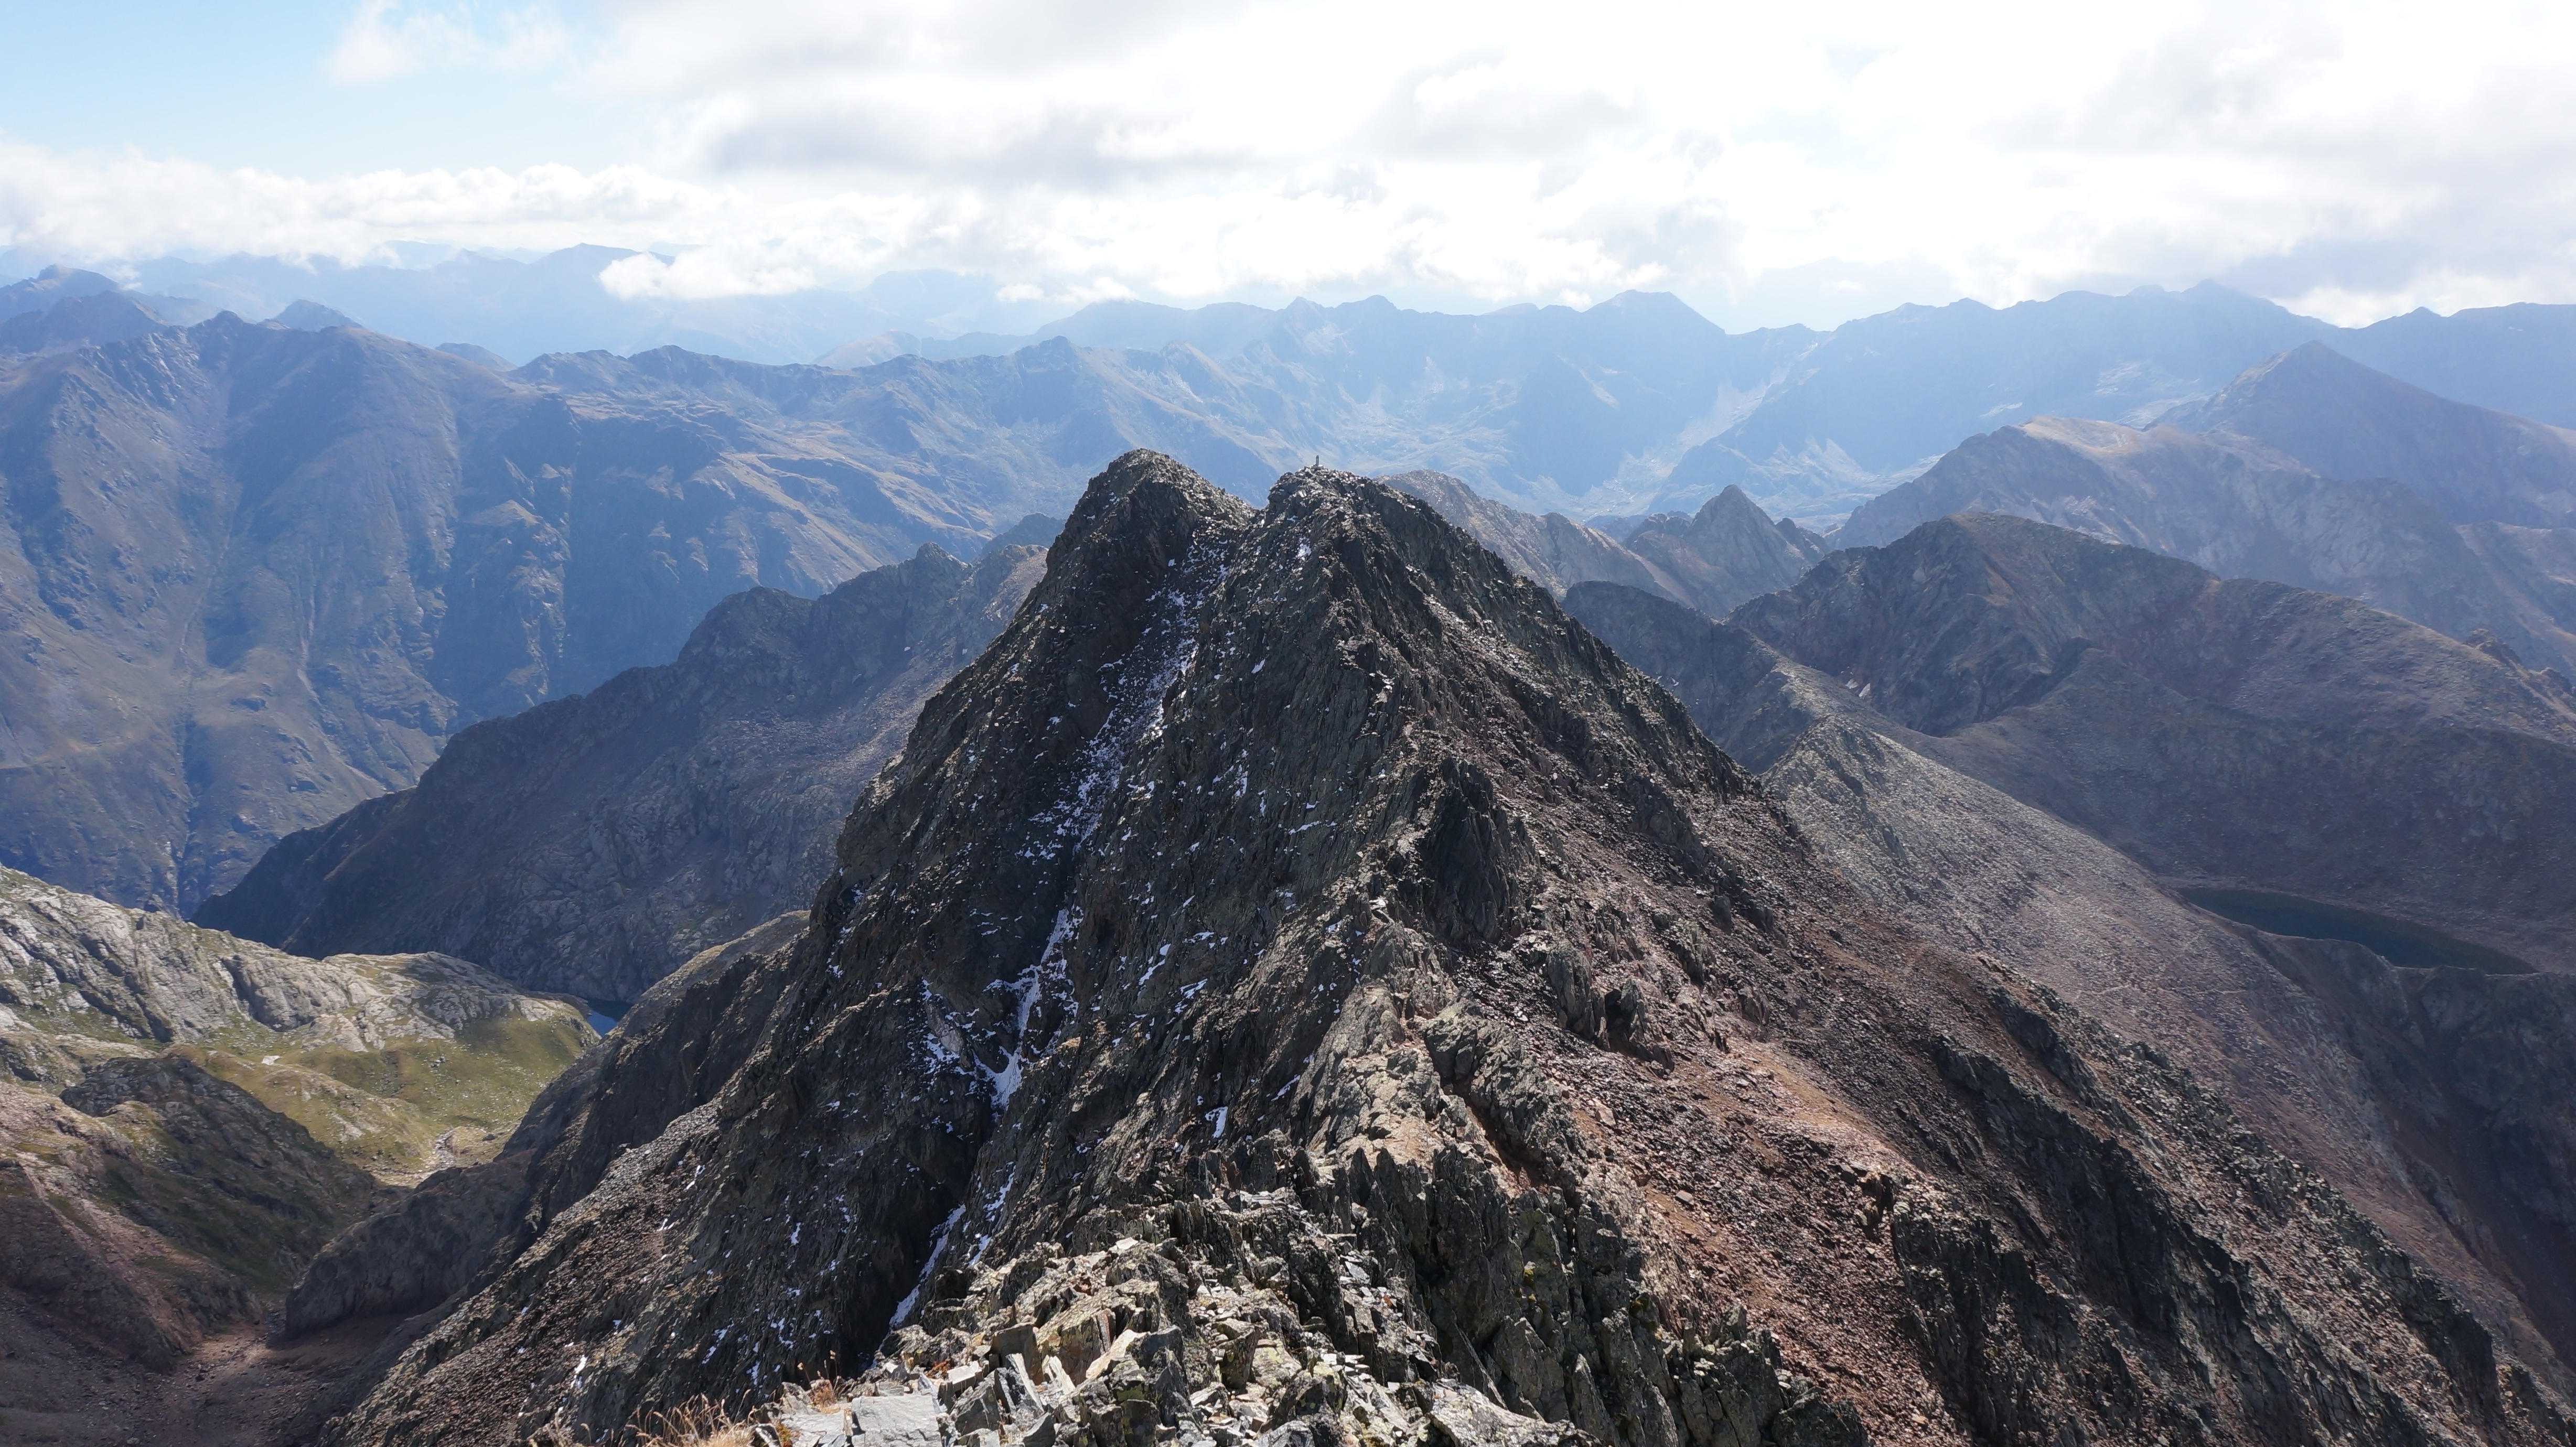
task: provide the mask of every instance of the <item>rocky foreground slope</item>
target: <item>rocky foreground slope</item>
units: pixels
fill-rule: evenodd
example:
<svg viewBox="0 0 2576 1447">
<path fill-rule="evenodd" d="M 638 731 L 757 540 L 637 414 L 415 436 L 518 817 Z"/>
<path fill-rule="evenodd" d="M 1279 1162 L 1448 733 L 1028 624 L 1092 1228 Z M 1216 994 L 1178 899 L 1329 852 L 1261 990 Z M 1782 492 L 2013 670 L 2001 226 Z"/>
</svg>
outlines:
<svg viewBox="0 0 2576 1447">
<path fill-rule="evenodd" d="M 198 921 L 310 955 L 432 949 L 472 959 L 524 984 L 622 1004 L 697 953 L 809 902 L 850 806 L 908 729 L 921 703 L 999 633 L 1044 566 L 1043 544 L 1000 546 L 969 566 L 930 546 L 909 561 L 870 571 L 815 600 L 762 589 L 718 603 L 671 664 L 629 671 L 592 692 L 464 730 L 414 788 L 368 801 L 327 825 L 282 839 L 235 888 L 200 907 Z"/>
<path fill-rule="evenodd" d="M 167 1367 L 204 1333 L 273 1310 L 317 1250 L 393 1185 L 494 1156 L 533 1098 L 595 1039 L 576 1002 L 525 994 L 466 962 L 436 955 L 306 959 L 0 871 L 0 1284 L 83 1344 L 152 1368 Z"/>
<path fill-rule="evenodd" d="M 565 1439 L 697 1396 L 766 1401 L 783 1381 L 881 1356 L 866 1384 L 914 1395 L 932 1432 L 1085 1441 L 1812 1443 L 1874 1440 L 2568 1440 L 2564 1408 L 2440 1287 L 2319 1178 L 2271 1151 L 2182 1070 L 2020 976 L 1942 946 L 1873 908 L 1667 694 L 1422 505 L 1341 473 L 1294 473 L 1257 514 L 1158 456 L 1131 453 L 1093 485 L 1012 627 L 933 702 L 842 834 L 838 869 L 794 942 L 693 964 L 531 1119 L 539 1161 L 491 1261 L 327 1435 L 340 1441 Z"/>
</svg>

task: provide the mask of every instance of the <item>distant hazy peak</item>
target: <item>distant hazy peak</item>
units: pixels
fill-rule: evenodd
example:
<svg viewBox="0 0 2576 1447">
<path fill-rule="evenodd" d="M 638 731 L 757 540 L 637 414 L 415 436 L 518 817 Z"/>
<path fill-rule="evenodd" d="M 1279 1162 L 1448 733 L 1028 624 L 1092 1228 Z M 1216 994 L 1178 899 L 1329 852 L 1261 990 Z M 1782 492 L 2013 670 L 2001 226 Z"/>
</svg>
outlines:
<svg viewBox="0 0 2576 1447">
<path fill-rule="evenodd" d="M 2392 728 L 2430 724 L 2507 730 L 2576 748 L 2576 707 L 2538 677 L 2469 645 L 2347 597 L 2251 579 L 2221 579 L 2179 558 L 2016 516 L 1965 513 L 1928 522 L 1888 546 L 1838 551 L 1790 590 L 1754 600 L 1728 619 L 1792 657 L 1842 680 L 1891 718 L 1929 734 L 1948 734 L 2039 698 L 2071 676 L 2087 649 L 2104 649 L 2174 692 L 2255 716 L 2313 724 Z"/>
<path fill-rule="evenodd" d="M 1825 540 L 1788 519 L 1773 520 L 1741 487 L 1729 484 L 1692 515 L 1664 514 L 1652 515 L 1631 532 L 1626 545 L 1677 582 L 1683 600 L 1712 617 L 1721 617 L 1750 598 L 1790 586 L 1828 549 Z"/>
<path fill-rule="evenodd" d="M 1039 513 L 1030 513 L 986 542 L 983 551 L 989 553 L 1014 546 L 1050 547 L 1064 526 L 1064 519 Z"/>
<path fill-rule="evenodd" d="M 0 320 L 30 312 L 42 312 L 65 300 L 117 291 L 120 285 L 109 277 L 93 272 L 70 269 L 57 265 L 48 267 L 37 275 L 0 288 Z"/>
<path fill-rule="evenodd" d="M 338 310 L 310 300 L 296 300 L 270 319 L 277 324 L 300 330 L 318 331 L 336 328 L 363 328 L 359 322 Z"/>
<path fill-rule="evenodd" d="M 1595 580 L 1615 581 L 1677 599 L 1683 596 L 1672 579 L 1608 536 L 1559 514 L 1534 515 L 1478 494 L 1460 479 L 1425 468 L 1376 479 L 1429 504 L 1452 524 L 1467 532 L 1518 572 L 1559 595 L 1577 583 Z"/>
<path fill-rule="evenodd" d="M 2256 439 L 2322 475 L 2347 481 L 2390 477 L 2418 493 L 2455 523 L 2491 522 L 2530 527 L 2563 527 L 2576 520 L 2576 431 L 2445 398 L 2371 368 L 2322 343 L 2311 342 L 2265 359 L 2242 373 L 2204 402 L 2174 411 L 2165 420 L 2196 433 Z"/>
<path fill-rule="evenodd" d="M 460 342 L 447 342 L 437 346 L 434 350 L 483 366 L 493 371 L 506 373 L 515 369 L 515 365 L 498 353 L 472 343 Z"/>
</svg>

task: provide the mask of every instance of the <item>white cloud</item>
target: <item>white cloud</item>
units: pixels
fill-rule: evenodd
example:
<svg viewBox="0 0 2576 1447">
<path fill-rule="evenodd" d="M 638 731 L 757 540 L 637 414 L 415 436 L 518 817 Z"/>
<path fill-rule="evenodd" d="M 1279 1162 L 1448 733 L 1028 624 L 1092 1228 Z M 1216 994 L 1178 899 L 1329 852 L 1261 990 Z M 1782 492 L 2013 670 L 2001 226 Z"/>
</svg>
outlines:
<svg viewBox="0 0 2576 1447">
<path fill-rule="evenodd" d="M 369 0 L 344 33 L 331 73 L 352 82 L 440 65 L 540 66 L 539 82 L 656 118 L 621 168 L 397 173 L 317 180 L 159 160 L 0 150 L 0 227 L 22 246 L 80 258 L 233 246 L 353 257 L 405 238 L 501 246 L 677 243 L 677 260 L 621 262 L 611 287 L 698 297 L 856 283 L 890 267 L 950 266 L 1065 295 L 1120 289 L 1174 301 L 1369 292 L 1502 303 L 1669 287 L 1720 316 L 1827 321 L 1895 299 L 2013 301 L 2076 286 L 2220 278 L 2339 319 L 2522 299 L 2575 301 L 2576 15 L 2506 0 L 2464 0 L 2439 15 L 2392 3 L 2205 3 L 2095 11 L 2027 0 L 1795 7 L 1604 0 L 1580 8 L 1506 0 L 1218 0 L 691 3 L 629 0 L 601 9 L 577 46 L 549 11 L 419 7 Z"/>
<path fill-rule="evenodd" d="M 407 5 L 401 0 L 362 0 L 325 62 L 325 73 L 342 85 L 361 85 L 437 68 L 485 65 L 507 70 L 529 70 L 550 64 L 564 56 L 568 40 L 566 29 L 550 10 L 536 7 L 499 12 L 487 25 L 472 6 L 441 8 Z"/>
</svg>

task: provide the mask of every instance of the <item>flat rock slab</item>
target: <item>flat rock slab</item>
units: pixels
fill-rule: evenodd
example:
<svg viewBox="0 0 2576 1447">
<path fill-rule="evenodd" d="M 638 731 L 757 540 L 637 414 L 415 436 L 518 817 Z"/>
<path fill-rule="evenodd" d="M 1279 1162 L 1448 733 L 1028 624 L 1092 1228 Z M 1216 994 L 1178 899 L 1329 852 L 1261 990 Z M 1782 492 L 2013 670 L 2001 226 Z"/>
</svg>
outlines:
<svg viewBox="0 0 2576 1447">
<path fill-rule="evenodd" d="M 810 1409 L 781 1414 L 776 1424 L 789 1447 L 945 1447 L 936 1394 L 920 1393 L 902 1396 L 858 1397 L 822 1410 Z"/>
</svg>

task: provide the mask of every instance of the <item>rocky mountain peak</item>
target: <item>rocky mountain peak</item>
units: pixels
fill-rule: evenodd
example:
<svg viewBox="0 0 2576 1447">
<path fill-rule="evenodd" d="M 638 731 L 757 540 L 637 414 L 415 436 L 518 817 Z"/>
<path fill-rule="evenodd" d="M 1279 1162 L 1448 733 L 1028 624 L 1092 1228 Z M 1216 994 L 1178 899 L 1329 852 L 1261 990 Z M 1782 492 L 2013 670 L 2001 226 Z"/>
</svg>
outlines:
<svg viewBox="0 0 2576 1447">
<path fill-rule="evenodd" d="M 2328 477 L 2345 480 L 2394 479 L 2431 503 L 2454 523 L 2560 528 L 2576 518 L 2576 432 L 2447 398 L 2372 369 L 2317 341 L 2257 363 L 2205 401 L 2176 411 L 2164 420 L 2188 430 L 2261 441 Z"/>
<path fill-rule="evenodd" d="M 1730 484 L 1692 515 L 1668 514 L 1648 518 L 1628 539 L 1627 546 L 1675 578 L 1681 598 L 1712 617 L 1722 617 L 1750 598 L 1791 586 L 1828 550 L 1823 539 L 1788 519 L 1772 520 L 1740 486 Z"/>
<path fill-rule="evenodd" d="M 2491 1340 L 2350 1211 L 2234 1128 L 2207 1095 L 2054 1000 L 1876 920 L 1673 700 L 1425 504 L 1347 473 L 1292 472 L 1257 513 L 1159 455 L 1131 452 L 1091 485 L 1011 625 L 934 699 L 842 831 L 837 868 L 793 945 L 710 955 L 667 980 L 563 1099 L 560 1144 L 536 1140 L 525 1225 L 334 1431 L 343 1441 L 563 1439 L 700 1395 L 756 1403 L 819 1371 L 859 1369 L 869 1417 L 941 1440 L 1539 1442 L 1843 1444 L 1939 1418 L 1942 1440 L 2011 1438 L 2070 1420 L 2201 1441 L 2265 1425 L 2358 1421 L 2372 1441 L 2505 1417 Z M 2352 1270 L 2292 1272 L 2320 1252 Z"/>
</svg>

